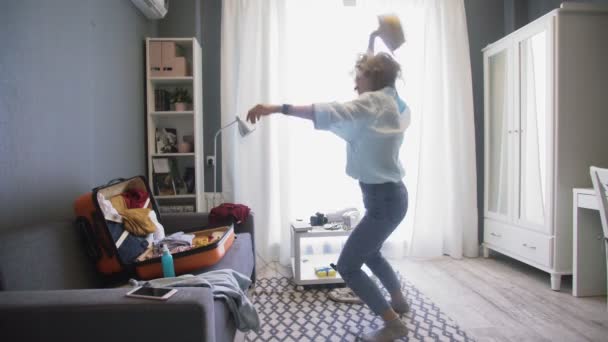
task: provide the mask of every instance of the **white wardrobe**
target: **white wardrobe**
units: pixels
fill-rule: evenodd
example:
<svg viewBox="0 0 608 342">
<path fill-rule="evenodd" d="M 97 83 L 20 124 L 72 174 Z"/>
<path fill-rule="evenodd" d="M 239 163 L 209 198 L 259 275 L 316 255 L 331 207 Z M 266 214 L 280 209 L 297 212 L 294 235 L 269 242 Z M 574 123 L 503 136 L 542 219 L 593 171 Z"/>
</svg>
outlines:
<svg viewBox="0 0 608 342">
<path fill-rule="evenodd" d="M 572 274 L 572 228 L 573 222 L 572 189 L 576 187 L 591 187 L 589 165 L 608 165 L 608 8 L 588 5 L 575 4 L 570 6 L 564 5 L 483 49 L 484 59 L 485 138 L 485 165 L 484 256 L 488 257 L 491 249 L 551 273 L 551 289 L 559 291 L 562 275 Z"/>
</svg>

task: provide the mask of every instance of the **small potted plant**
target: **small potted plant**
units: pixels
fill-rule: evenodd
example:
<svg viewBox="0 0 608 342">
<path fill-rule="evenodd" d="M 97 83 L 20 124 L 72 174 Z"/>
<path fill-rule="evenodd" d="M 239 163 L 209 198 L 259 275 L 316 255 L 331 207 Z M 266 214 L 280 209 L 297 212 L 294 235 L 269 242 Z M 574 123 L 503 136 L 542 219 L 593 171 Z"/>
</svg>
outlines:
<svg viewBox="0 0 608 342">
<path fill-rule="evenodd" d="M 192 102 L 192 98 L 187 89 L 185 88 L 176 88 L 174 92 L 171 95 L 171 102 L 173 103 L 175 111 L 185 111 L 189 109 L 189 106 Z"/>
</svg>

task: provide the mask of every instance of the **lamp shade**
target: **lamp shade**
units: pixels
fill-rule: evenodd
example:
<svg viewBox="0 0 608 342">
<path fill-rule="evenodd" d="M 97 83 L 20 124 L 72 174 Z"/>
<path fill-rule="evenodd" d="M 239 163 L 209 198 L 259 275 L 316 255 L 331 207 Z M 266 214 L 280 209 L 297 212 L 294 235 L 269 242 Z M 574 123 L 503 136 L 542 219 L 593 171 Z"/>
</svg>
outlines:
<svg viewBox="0 0 608 342">
<path fill-rule="evenodd" d="M 238 126 L 238 130 L 241 137 L 245 137 L 255 130 L 255 128 L 251 128 L 246 122 L 242 121 L 238 115 L 237 115 L 235 120 L 231 121 L 230 123 L 225 126 L 220 128 L 216 133 L 214 137 L 214 152 L 213 157 L 217 156 L 217 139 L 219 135 L 222 131 L 230 126 L 234 125 L 236 121 Z M 214 189 L 212 193 L 217 194 L 216 163 L 213 163 L 213 183 Z M 214 196 L 214 202 L 215 200 L 215 195 Z"/>
<path fill-rule="evenodd" d="M 249 125 L 237 116 L 236 119 L 238 125 L 238 129 L 241 136 L 241 137 L 245 137 L 246 136 L 255 130 L 255 128 L 252 129 Z"/>
</svg>

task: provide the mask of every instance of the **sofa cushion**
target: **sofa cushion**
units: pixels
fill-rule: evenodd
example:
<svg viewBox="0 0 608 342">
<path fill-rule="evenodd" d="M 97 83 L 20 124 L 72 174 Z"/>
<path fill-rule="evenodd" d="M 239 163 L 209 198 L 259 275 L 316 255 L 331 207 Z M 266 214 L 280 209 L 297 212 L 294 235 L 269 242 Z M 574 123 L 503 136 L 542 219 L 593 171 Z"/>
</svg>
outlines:
<svg viewBox="0 0 608 342">
<path fill-rule="evenodd" d="M 98 287 L 99 282 L 92 264 L 83 247 L 80 235 L 72 222 L 67 221 L 51 222 L 15 229 L 0 230 L 0 272 L 2 276 L 0 287 L 4 290 L 40 290 L 89 288 Z"/>
</svg>

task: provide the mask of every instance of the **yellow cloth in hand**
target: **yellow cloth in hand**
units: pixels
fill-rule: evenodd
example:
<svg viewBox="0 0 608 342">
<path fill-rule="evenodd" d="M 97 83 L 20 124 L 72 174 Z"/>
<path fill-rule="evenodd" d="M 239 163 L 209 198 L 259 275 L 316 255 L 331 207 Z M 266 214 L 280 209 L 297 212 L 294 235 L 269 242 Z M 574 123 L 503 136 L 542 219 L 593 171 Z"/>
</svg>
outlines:
<svg viewBox="0 0 608 342">
<path fill-rule="evenodd" d="M 145 236 L 152 233 L 156 230 L 156 226 L 152 221 L 149 216 L 151 209 L 147 208 L 136 208 L 130 209 L 119 210 L 119 214 L 123 217 L 124 229 L 137 236 Z"/>
</svg>

